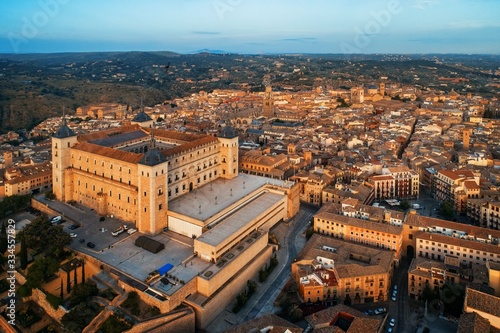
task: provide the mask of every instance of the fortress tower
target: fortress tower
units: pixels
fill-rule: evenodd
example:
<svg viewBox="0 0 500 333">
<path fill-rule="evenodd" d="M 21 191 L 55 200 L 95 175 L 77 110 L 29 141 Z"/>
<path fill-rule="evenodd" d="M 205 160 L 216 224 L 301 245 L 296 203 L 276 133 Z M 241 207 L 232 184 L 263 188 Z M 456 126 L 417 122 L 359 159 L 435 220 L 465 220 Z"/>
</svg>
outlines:
<svg viewBox="0 0 500 333">
<path fill-rule="evenodd" d="M 53 176 L 52 174 L 53 182 L 53 192 L 58 200 L 62 201 L 66 201 L 66 196 L 65 191 L 70 190 L 70 184 L 65 184 L 65 171 L 71 166 L 70 153 L 70 148 L 77 143 L 77 135 L 67 126 L 65 116 L 63 116 L 63 121 L 62 125 L 52 137 L 52 150 Z"/>
<path fill-rule="evenodd" d="M 218 138 L 220 143 L 221 159 L 221 178 L 231 179 L 238 176 L 238 135 L 236 131 L 230 126 L 226 126 L 221 132 Z"/>
</svg>

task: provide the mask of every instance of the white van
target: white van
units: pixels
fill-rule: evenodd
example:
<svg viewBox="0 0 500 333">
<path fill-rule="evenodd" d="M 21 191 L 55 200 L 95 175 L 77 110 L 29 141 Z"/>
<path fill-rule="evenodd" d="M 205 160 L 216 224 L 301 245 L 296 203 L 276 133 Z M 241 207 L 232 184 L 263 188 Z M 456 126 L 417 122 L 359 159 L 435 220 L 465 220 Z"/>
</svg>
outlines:
<svg viewBox="0 0 500 333">
<path fill-rule="evenodd" d="M 62 216 L 56 216 L 51 219 L 51 223 L 60 223 L 62 220 Z"/>
</svg>

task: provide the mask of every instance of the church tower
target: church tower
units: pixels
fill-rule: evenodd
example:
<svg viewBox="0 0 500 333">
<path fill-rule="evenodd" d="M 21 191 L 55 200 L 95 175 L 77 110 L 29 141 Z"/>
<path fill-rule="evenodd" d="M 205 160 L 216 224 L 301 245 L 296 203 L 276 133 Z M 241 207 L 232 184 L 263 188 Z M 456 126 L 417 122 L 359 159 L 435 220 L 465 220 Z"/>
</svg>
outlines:
<svg viewBox="0 0 500 333">
<path fill-rule="evenodd" d="M 220 177 L 228 179 L 234 178 L 238 176 L 238 135 L 236 131 L 230 126 L 226 126 L 221 132 L 218 137 L 220 144 L 221 168 L 221 172 Z"/>
<path fill-rule="evenodd" d="M 274 117 L 275 112 L 274 111 L 274 100 L 272 91 L 272 87 L 269 85 L 267 85 L 265 91 L 263 99 L 263 108 L 262 115 L 268 119 Z"/>
<path fill-rule="evenodd" d="M 464 150 L 468 150 L 470 147 L 470 140 L 471 130 L 469 129 L 463 129 L 462 135 L 463 147 Z"/>
<path fill-rule="evenodd" d="M 58 200 L 63 201 L 70 200 L 70 198 L 66 198 L 65 190 L 71 189 L 71 184 L 65 184 L 66 172 L 71 165 L 71 157 L 70 148 L 77 143 L 77 135 L 67 126 L 65 117 L 63 114 L 62 125 L 52 137 L 52 170 L 53 192 Z"/>
<path fill-rule="evenodd" d="M 383 82 L 382 81 L 379 85 L 379 91 L 380 95 L 385 96 L 385 83 Z"/>
<path fill-rule="evenodd" d="M 136 225 L 139 232 L 150 234 L 156 234 L 162 230 L 167 224 L 168 196 L 167 182 L 168 168 L 168 162 L 156 146 L 153 129 L 151 135 L 151 139 L 148 150 L 138 164 L 138 215 Z"/>
</svg>

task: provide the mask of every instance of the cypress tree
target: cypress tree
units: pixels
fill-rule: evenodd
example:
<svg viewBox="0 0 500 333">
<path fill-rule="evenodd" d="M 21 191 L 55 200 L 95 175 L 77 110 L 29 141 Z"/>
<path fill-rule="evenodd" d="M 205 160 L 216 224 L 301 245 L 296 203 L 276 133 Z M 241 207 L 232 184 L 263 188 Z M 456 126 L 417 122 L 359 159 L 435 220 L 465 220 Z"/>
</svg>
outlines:
<svg viewBox="0 0 500 333">
<path fill-rule="evenodd" d="M 24 270 L 26 269 L 28 262 L 28 254 L 27 247 L 25 242 L 25 238 L 24 234 L 21 234 L 21 239 L 20 258 L 20 268 Z"/>
<path fill-rule="evenodd" d="M 85 265 L 85 261 L 83 259 L 81 260 L 82 266 L 81 274 L 82 278 L 82 284 L 85 283 L 85 268 L 84 270 Z"/>
<path fill-rule="evenodd" d="M 1 228 L 0 235 L 0 253 L 3 254 L 6 252 L 8 247 L 7 240 L 6 230 L 5 223 L 3 223 Z"/>
<path fill-rule="evenodd" d="M 69 293 L 71 292 L 70 277 L 70 271 L 65 272 L 67 273 L 67 284 L 66 288 L 68 294 Z"/>
</svg>

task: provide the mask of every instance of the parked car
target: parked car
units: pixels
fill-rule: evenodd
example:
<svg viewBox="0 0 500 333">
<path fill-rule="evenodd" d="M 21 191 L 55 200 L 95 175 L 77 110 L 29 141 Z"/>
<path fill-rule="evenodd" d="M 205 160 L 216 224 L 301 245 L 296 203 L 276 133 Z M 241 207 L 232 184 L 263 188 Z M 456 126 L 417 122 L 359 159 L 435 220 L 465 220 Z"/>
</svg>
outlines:
<svg viewBox="0 0 500 333">
<path fill-rule="evenodd" d="M 77 236 L 77 234 L 75 233 L 71 233 L 68 235 L 72 238 L 76 238 Z"/>
<path fill-rule="evenodd" d="M 374 313 L 374 311 L 372 310 L 368 310 L 364 312 L 366 315 L 373 315 Z"/>
<path fill-rule="evenodd" d="M 89 248 L 95 248 L 95 244 L 91 242 L 88 242 L 87 245 Z"/>
<path fill-rule="evenodd" d="M 385 313 L 387 311 L 386 308 L 379 308 L 375 310 L 374 309 L 374 314 L 376 314 L 376 315 Z"/>
<path fill-rule="evenodd" d="M 136 230 L 138 229 L 133 228 L 129 228 L 131 229 L 127 230 L 127 233 L 131 235 L 132 234 L 138 231 Z"/>
<path fill-rule="evenodd" d="M 56 216 L 51 219 L 51 223 L 61 223 L 62 221 L 62 216 L 58 215 L 60 216 Z"/>
<path fill-rule="evenodd" d="M 395 325 L 395 318 L 391 318 L 389 322 L 389 325 L 392 327 L 396 326 Z"/>
</svg>

